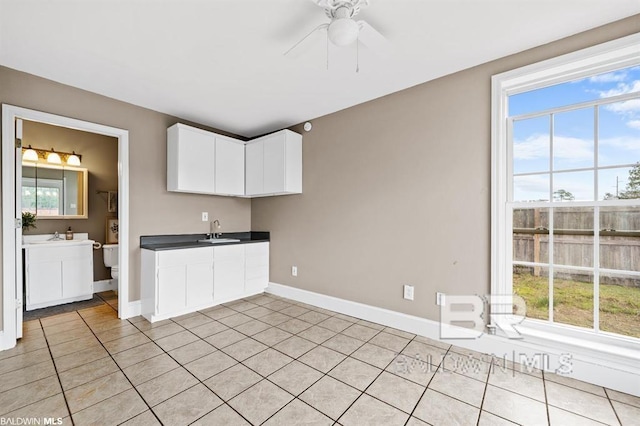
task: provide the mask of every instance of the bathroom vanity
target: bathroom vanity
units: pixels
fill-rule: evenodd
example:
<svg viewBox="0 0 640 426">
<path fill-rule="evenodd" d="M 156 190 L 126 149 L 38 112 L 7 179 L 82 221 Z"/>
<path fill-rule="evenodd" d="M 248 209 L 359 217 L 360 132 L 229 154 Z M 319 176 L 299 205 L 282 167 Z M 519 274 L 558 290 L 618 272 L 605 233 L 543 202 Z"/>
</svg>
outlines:
<svg viewBox="0 0 640 426">
<path fill-rule="evenodd" d="M 24 271 L 27 311 L 72 302 L 91 299 L 93 295 L 93 247 L 94 241 L 88 239 L 88 234 L 76 233 L 73 240 L 50 240 L 54 235 L 36 235 L 24 237 Z"/>
<path fill-rule="evenodd" d="M 141 237 L 141 269 L 142 315 L 152 322 L 178 316 L 263 292 L 268 285 L 269 277 L 269 233 L 248 232 L 224 234 L 223 241 L 203 242 L 204 235 L 155 237 Z"/>
</svg>

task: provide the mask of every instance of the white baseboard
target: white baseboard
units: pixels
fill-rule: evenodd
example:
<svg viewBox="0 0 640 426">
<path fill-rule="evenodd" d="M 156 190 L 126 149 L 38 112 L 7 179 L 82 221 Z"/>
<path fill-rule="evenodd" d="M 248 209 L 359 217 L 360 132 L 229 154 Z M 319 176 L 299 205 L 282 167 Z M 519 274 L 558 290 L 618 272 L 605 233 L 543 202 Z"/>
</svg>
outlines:
<svg viewBox="0 0 640 426">
<path fill-rule="evenodd" d="M 102 292 L 111 290 L 117 292 L 118 288 L 118 281 L 113 279 L 108 279 L 110 280 L 105 280 L 95 281 L 93 284 L 93 289 L 94 293 Z"/>
<path fill-rule="evenodd" d="M 0 330 L 0 351 L 6 350 L 15 347 L 16 343 L 16 339 L 9 339 L 12 341 L 8 341 L 7 336 L 3 329 L 1 332 Z"/>
<path fill-rule="evenodd" d="M 275 295 L 391 327 L 472 350 L 517 362 L 522 360 L 527 362 L 536 361 L 537 366 L 542 367 L 547 371 L 554 372 L 563 365 L 566 353 L 571 355 L 572 372 L 562 375 L 640 397 L 640 365 L 632 363 L 622 363 L 610 359 L 604 354 L 600 357 L 593 356 L 593 352 L 582 351 L 578 348 L 564 345 L 555 341 L 542 342 L 538 339 L 529 342 L 526 336 L 522 339 L 508 339 L 504 337 L 485 334 L 475 339 L 440 339 L 440 322 L 359 303 L 270 282 L 266 292 Z M 544 364 L 540 365 L 539 360 L 544 360 Z"/>
<path fill-rule="evenodd" d="M 136 300 L 138 301 L 129 302 L 126 309 L 126 312 L 123 312 L 120 316 L 121 319 L 125 319 L 135 317 L 141 315 L 142 309 L 142 305 L 141 300 Z"/>
</svg>

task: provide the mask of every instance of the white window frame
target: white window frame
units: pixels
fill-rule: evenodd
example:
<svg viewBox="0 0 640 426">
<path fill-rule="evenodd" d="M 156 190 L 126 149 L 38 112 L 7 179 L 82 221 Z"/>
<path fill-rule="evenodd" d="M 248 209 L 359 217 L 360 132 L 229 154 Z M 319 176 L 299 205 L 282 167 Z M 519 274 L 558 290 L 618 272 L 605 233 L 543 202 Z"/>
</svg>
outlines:
<svg viewBox="0 0 640 426">
<path fill-rule="evenodd" d="M 492 112 L 491 135 L 492 145 L 491 168 L 492 191 L 491 214 L 491 294 L 512 294 L 512 218 L 509 212 L 508 203 L 511 192 L 512 148 L 509 142 L 508 119 L 508 98 L 513 95 L 565 82 L 636 65 L 640 62 L 640 33 L 496 75 L 492 76 Z M 523 335 L 560 341 L 572 340 L 577 344 L 593 344 L 611 345 L 637 350 L 640 340 L 635 338 L 597 333 L 591 330 L 554 323 L 527 319 L 518 329 Z M 497 313 L 507 313 L 508 306 L 496 306 L 491 309 Z"/>
</svg>

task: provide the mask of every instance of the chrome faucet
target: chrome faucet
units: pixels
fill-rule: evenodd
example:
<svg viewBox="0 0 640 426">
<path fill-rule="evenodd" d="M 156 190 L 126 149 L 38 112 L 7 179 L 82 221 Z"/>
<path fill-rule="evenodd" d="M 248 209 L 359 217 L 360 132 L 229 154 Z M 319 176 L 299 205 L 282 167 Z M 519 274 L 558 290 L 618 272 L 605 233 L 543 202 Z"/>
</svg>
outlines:
<svg viewBox="0 0 640 426">
<path fill-rule="evenodd" d="M 47 241 L 55 241 L 62 240 L 62 239 L 59 234 L 60 233 L 56 231 L 54 234 L 54 236 Z"/>
<path fill-rule="evenodd" d="M 219 220 L 215 220 L 211 222 L 210 223 L 210 232 L 208 236 L 206 237 L 209 239 L 216 239 L 220 237 L 221 233 L 217 232 L 221 227 Z"/>
</svg>

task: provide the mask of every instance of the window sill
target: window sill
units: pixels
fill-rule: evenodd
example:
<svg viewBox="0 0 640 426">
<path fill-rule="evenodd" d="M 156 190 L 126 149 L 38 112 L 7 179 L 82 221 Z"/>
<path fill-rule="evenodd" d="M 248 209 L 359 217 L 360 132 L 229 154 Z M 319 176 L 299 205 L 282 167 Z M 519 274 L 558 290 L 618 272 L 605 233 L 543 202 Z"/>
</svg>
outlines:
<svg viewBox="0 0 640 426">
<path fill-rule="evenodd" d="M 600 360 L 605 364 L 623 364 L 637 369 L 640 364 L 640 339 L 624 337 L 585 330 L 577 327 L 553 324 L 538 320 L 526 319 L 521 325 L 517 326 L 518 331 L 522 334 L 525 342 L 556 349 L 582 357 L 592 357 Z"/>
</svg>

